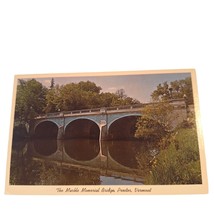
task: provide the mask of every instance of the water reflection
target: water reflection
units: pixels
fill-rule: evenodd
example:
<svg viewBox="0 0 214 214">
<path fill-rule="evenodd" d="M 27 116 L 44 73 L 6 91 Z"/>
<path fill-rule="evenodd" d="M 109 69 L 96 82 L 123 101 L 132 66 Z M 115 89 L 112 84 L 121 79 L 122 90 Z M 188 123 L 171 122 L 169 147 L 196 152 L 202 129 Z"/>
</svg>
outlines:
<svg viewBox="0 0 214 214">
<path fill-rule="evenodd" d="M 80 161 L 85 161 L 94 159 L 98 155 L 100 150 L 99 146 L 99 142 L 98 140 L 84 139 L 70 139 L 68 140 L 63 140 L 62 143 L 64 144 L 65 152 L 73 159 Z"/>
<path fill-rule="evenodd" d="M 108 147 L 109 153 L 114 160 L 123 165 L 132 168 L 138 168 L 137 155 L 137 154 L 139 150 L 142 145 L 142 142 L 136 141 L 127 141 L 122 140 L 118 141 L 114 141 L 106 142 L 104 143 L 108 143 Z"/>
<path fill-rule="evenodd" d="M 34 146 L 35 151 L 39 154 L 41 155 L 48 156 L 54 154 L 57 150 L 57 140 L 53 139 L 34 139 L 32 142 Z"/>
<path fill-rule="evenodd" d="M 28 143 L 33 146 L 35 153 L 29 153 L 31 155 L 22 157 L 14 155 L 12 156 L 11 179 L 11 183 L 17 184 L 34 185 L 95 185 L 105 185 L 142 184 L 142 175 L 140 170 L 146 168 L 151 158 L 150 152 L 152 148 L 147 143 L 136 141 L 102 141 L 101 144 L 102 157 L 100 151 L 99 140 L 79 139 L 69 139 L 57 141 L 58 140 L 42 139 L 35 139 Z M 44 156 L 44 159 L 38 160 L 32 159 L 32 154 L 35 158 L 37 153 Z M 51 162 L 52 159 L 59 162 L 58 167 Z M 141 178 L 140 183 L 137 179 Z M 141 161 L 141 165 L 139 165 L 139 160 Z M 65 165 L 69 163 L 69 167 Z"/>
<path fill-rule="evenodd" d="M 142 148 L 142 142 L 136 141 L 126 141 L 122 140 L 102 141 L 100 144 L 98 140 L 88 139 L 82 139 L 72 139 L 60 140 L 60 144 L 58 140 L 45 139 L 41 139 L 33 140 L 34 147 L 36 152 L 41 155 L 48 156 L 55 153 L 57 149 L 57 144 L 63 146 L 66 153 L 69 157 L 75 160 L 80 161 L 88 161 L 93 159 L 97 157 L 99 153 L 105 156 L 110 155 L 113 160 L 124 166 L 132 168 L 138 168 L 137 154 Z M 100 145 L 101 145 L 101 153 L 100 150 Z"/>
<path fill-rule="evenodd" d="M 142 185 L 142 182 L 138 181 L 132 180 L 132 178 L 129 179 L 120 177 L 120 178 L 112 176 L 107 176 L 102 174 L 98 172 L 78 169 L 66 169 L 58 167 L 48 162 L 36 161 L 28 157 L 23 158 L 20 162 L 20 156 L 18 157 L 16 153 L 13 152 L 12 155 L 11 169 L 10 178 L 10 184 L 13 185 Z"/>
<path fill-rule="evenodd" d="M 112 177 L 106 176 L 100 176 L 101 185 L 142 185 L 142 181 L 136 181 L 123 178 Z"/>
</svg>

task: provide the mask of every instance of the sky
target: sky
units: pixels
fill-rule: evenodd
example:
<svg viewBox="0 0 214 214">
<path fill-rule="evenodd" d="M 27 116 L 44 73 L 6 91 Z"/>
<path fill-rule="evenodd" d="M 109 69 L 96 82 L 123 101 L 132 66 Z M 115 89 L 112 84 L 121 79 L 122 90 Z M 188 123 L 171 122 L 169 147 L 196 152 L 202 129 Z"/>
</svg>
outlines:
<svg viewBox="0 0 214 214">
<path fill-rule="evenodd" d="M 89 81 L 93 82 L 98 86 L 102 87 L 102 92 L 108 92 L 115 93 L 119 89 L 124 89 L 127 96 L 134 98 L 144 103 L 151 101 L 151 93 L 156 89 L 157 85 L 166 81 L 169 83 L 173 81 L 178 80 L 184 79 L 191 76 L 191 73 L 167 73 L 163 74 L 138 74 L 111 76 L 92 76 L 70 77 L 54 77 L 55 84 L 64 85 L 72 82 L 77 83 L 81 81 Z M 35 78 L 40 82 L 47 87 L 49 87 L 52 77 L 48 78 Z"/>
</svg>

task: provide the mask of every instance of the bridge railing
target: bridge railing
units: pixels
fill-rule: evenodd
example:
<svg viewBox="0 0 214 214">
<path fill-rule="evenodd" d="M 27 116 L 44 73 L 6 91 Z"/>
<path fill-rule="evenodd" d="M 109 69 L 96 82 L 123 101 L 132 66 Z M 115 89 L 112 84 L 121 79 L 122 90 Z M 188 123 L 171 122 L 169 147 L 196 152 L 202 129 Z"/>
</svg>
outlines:
<svg viewBox="0 0 214 214">
<path fill-rule="evenodd" d="M 154 105 L 158 103 L 156 102 L 152 103 L 150 103 L 138 104 L 121 106 L 109 107 L 96 108 L 90 109 L 86 109 L 69 111 L 57 112 L 44 114 L 37 117 L 36 118 L 36 119 L 45 118 L 56 117 L 67 116 L 76 114 L 101 113 L 105 113 L 113 111 L 118 111 L 135 109 L 139 109 L 144 107 L 148 105 Z M 170 100 L 169 103 L 174 105 L 175 109 L 177 107 L 185 107 L 184 99 L 178 99 L 174 100 Z"/>
<path fill-rule="evenodd" d="M 138 104 L 136 105 L 123 106 L 109 107 L 96 108 L 90 109 L 84 109 L 80 110 L 66 111 L 50 113 L 45 114 L 37 116 L 36 119 L 45 118 L 56 117 L 67 116 L 77 114 L 97 113 L 104 113 L 113 111 L 126 110 L 139 108 L 143 107 L 144 104 Z"/>
<path fill-rule="evenodd" d="M 135 105 L 122 106 L 108 107 L 106 109 L 107 111 L 111 111 L 124 110 L 134 109 L 143 107 L 145 104 L 133 104 Z"/>
<path fill-rule="evenodd" d="M 65 115 L 80 114 L 85 113 L 89 113 L 100 112 L 100 108 L 97 108 L 93 109 L 84 109 L 80 110 L 68 111 L 63 111 L 64 116 Z"/>
</svg>

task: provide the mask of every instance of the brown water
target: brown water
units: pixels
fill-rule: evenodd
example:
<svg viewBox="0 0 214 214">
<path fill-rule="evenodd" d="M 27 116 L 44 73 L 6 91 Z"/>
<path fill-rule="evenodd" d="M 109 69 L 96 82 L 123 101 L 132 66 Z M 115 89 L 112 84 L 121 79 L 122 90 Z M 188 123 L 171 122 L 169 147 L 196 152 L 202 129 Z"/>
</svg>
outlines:
<svg viewBox="0 0 214 214">
<path fill-rule="evenodd" d="M 143 180 L 143 177 L 135 176 L 130 170 L 134 171 L 142 170 L 139 166 L 139 158 L 143 153 L 148 154 L 150 153 L 150 149 L 147 144 L 137 141 L 107 141 L 101 142 L 101 152 L 100 149 L 100 144 L 98 140 L 81 139 L 59 140 L 61 141 L 46 139 L 39 139 L 28 142 L 34 149 L 33 157 L 38 154 L 40 161 L 32 160 L 32 150 L 29 156 L 27 152 L 24 156 L 21 153 L 13 152 L 11 162 L 11 184 L 22 185 L 92 185 L 135 185 L 142 184 Z M 51 162 L 52 158 L 58 161 L 58 167 Z M 72 165 L 68 168 L 63 167 L 64 162 Z"/>
</svg>

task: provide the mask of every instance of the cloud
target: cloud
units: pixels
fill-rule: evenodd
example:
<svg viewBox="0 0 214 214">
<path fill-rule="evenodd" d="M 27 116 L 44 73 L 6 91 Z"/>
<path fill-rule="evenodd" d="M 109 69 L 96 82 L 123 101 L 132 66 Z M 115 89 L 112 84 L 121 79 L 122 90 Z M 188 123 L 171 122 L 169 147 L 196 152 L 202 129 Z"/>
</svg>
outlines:
<svg viewBox="0 0 214 214">
<path fill-rule="evenodd" d="M 111 92 L 116 92 L 117 88 L 118 87 L 111 87 L 107 88 L 106 92 L 107 91 L 113 93 Z"/>
<path fill-rule="evenodd" d="M 124 86 L 111 86 L 113 87 L 109 87 L 103 90 L 103 91 L 107 92 L 114 93 L 118 90 L 120 89 L 124 89 Z"/>
<path fill-rule="evenodd" d="M 45 80 L 41 80 L 41 82 L 44 86 L 49 87 L 51 83 L 51 80 L 49 79 L 43 79 Z"/>
</svg>

